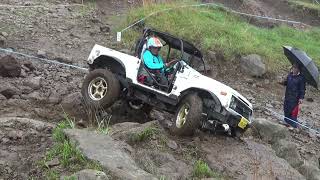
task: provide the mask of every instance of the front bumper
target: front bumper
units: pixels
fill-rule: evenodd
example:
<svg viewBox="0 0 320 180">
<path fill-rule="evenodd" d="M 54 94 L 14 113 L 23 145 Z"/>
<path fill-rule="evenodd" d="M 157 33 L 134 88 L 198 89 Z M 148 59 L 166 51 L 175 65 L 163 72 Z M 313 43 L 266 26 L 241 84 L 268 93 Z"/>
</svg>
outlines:
<svg viewBox="0 0 320 180">
<path fill-rule="evenodd" d="M 237 128 L 245 130 L 250 127 L 251 123 L 251 117 L 249 117 L 249 119 L 248 119 L 244 117 L 238 113 L 231 109 L 228 109 L 227 111 L 226 120 L 229 126 L 234 127 L 232 128 Z"/>
</svg>

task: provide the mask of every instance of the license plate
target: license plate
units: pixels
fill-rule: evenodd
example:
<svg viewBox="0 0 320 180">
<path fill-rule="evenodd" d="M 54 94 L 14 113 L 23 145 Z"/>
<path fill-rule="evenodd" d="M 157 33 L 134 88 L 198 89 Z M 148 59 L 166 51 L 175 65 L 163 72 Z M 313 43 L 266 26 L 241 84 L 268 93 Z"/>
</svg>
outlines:
<svg viewBox="0 0 320 180">
<path fill-rule="evenodd" d="M 242 117 L 238 125 L 239 127 L 243 129 L 247 126 L 249 121 L 245 118 L 243 117 Z"/>
</svg>

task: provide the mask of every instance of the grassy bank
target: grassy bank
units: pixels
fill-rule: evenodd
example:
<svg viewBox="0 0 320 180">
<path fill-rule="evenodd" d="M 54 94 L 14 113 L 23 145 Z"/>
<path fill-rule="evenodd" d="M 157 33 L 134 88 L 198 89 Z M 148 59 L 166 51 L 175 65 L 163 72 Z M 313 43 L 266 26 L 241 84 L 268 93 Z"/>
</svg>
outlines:
<svg viewBox="0 0 320 180">
<path fill-rule="evenodd" d="M 245 55 L 255 53 L 264 57 L 271 70 L 276 70 L 288 64 L 288 62 L 283 54 L 282 45 L 289 45 L 297 47 L 305 51 L 320 65 L 320 28 L 315 28 L 304 30 L 297 30 L 286 26 L 282 26 L 271 29 L 260 28 L 248 23 L 241 18 L 223 10 L 220 8 L 208 7 L 194 8 L 189 7 L 187 8 L 178 8 L 174 10 L 161 13 L 146 19 L 145 25 L 149 27 L 153 27 L 162 31 L 165 31 L 183 38 L 192 42 L 197 46 L 201 48 L 204 52 L 208 50 L 220 51 L 224 53 L 227 60 L 237 55 Z M 182 3 L 158 4 L 148 5 L 131 10 L 128 15 L 127 22 L 123 27 L 136 21 L 154 12 L 168 8 L 179 6 L 187 2 Z M 132 29 L 124 33 L 124 43 L 128 46 L 132 46 L 140 32 Z M 189 4 L 191 1 L 187 1 Z"/>
</svg>

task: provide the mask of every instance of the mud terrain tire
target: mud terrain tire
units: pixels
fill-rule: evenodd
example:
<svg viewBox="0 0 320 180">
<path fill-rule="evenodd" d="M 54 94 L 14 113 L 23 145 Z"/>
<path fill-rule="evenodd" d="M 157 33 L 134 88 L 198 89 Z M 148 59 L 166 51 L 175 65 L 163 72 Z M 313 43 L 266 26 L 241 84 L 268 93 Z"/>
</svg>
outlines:
<svg viewBox="0 0 320 180">
<path fill-rule="evenodd" d="M 114 74 L 107 69 L 95 69 L 88 74 L 85 79 L 82 86 L 82 95 L 86 104 L 93 108 L 100 108 L 98 107 L 106 108 L 110 107 L 118 98 L 120 93 L 120 84 L 118 80 L 114 75 Z"/>
<path fill-rule="evenodd" d="M 170 128 L 170 130 L 173 134 L 181 136 L 188 136 L 193 135 L 196 129 L 200 127 L 201 118 L 203 110 L 203 103 L 201 98 L 196 94 L 189 94 L 181 101 L 176 111 L 173 124 Z"/>
</svg>

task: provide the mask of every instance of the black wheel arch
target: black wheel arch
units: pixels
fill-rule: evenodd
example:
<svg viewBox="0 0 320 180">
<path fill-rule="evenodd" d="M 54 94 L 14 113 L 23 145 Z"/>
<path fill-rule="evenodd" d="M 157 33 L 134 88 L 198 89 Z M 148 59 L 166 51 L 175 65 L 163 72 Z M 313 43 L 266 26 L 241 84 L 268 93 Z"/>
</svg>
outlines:
<svg viewBox="0 0 320 180">
<path fill-rule="evenodd" d="M 119 75 L 125 78 L 126 76 L 126 72 L 125 67 L 121 61 L 113 57 L 104 55 L 102 55 L 97 58 L 96 58 L 92 64 L 89 64 L 90 70 L 99 69 L 103 69 L 107 68 L 113 73 L 119 76 Z"/>
<path fill-rule="evenodd" d="M 92 64 L 89 64 L 89 70 L 91 71 L 97 69 L 109 69 L 116 77 L 119 81 L 122 87 L 127 87 L 129 86 L 127 81 L 126 80 L 126 71 L 125 67 L 121 61 L 113 57 L 104 55 L 102 55 L 97 58 L 96 58 Z"/>
<path fill-rule="evenodd" d="M 216 104 L 215 111 L 219 112 L 223 109 L 220 101 L 216 95 L 206 90 L 198 88 L 190 88 L 188 89 L 183 91 L 179 97 L 178 98 L 179 103 L 186 95 L 193 93 L 197 93 L 198 96 L 203 99 L 207 98 L 210 99 L 214 100 L 214 101 Z"/>
</svg>

